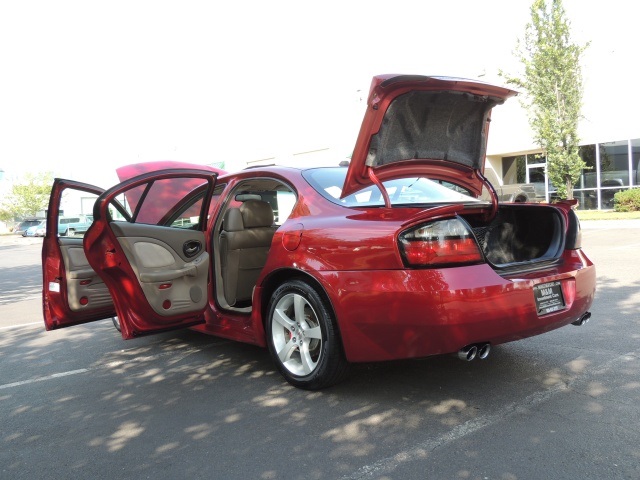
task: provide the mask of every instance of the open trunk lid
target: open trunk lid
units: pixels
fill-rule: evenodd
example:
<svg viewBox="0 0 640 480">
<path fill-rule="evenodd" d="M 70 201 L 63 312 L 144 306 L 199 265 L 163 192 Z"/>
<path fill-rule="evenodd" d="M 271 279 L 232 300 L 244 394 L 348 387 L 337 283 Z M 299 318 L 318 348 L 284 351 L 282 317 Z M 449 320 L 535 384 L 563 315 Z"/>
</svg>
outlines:
<svg viewBox="0 0 640 480">
<path fill-rule="evenodd" d="M 489 121 L 492 108 L 515 94 L 512 90 L 476 81 L 456 78 L 400 75 L 383 75 L 374 77 L 369 94 L 367 108 L 342 190 L 342 198 L 366 186 L 395 178 L 413 176 L 445 181 L 462 186 L 477 196 L 481 194 L 484 181 L 483 172 Z"/>
</svg>

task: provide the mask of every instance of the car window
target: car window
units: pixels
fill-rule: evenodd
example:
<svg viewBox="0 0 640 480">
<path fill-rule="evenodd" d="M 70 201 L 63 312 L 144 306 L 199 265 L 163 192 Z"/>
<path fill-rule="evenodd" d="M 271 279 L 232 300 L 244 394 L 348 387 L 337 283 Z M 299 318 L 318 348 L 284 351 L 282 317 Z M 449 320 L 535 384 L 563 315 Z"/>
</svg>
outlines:
<svg viewBox="0 0 640 480">
<path fill-rule="evenodd" d="M 205 192 L 206 183 L 202 179 L 192 178 L 172 178 L 152 181 L 129 189 L 116 198 L 123 205 L 126 215 L 124 215 L 115 208 L 109 207 L 109 212 L 113 221 L 127 221 L 131 223 L 138 223 L 165 226 L 183 229 L 199 229 L 199 219 Z"/>
<path fill-rule="evenodd" d="M 39 220 L 25 220 L 18 224 L 17 229 L 16 227 L 15 231 L 20 232 L 24 232 L 30 228 L 36 225 L 41 221 Z"/>
<path fill-rule="evenodd" d="M 290 215 L 297 201 L 296 193 L 287 185 L 277 180 L 269 179 L 258 180 L 254 179 L 249 182 L 244 182 L 235 187 L 225 208 L 240 207 L 244 201 L 251 200 L 261 200 L 269 203 L 272 209 L 274 217 L 274 225 L 280 226 L 285 222 Z"/>
<path fill-rule="evenodd" d="M 467 190 L 462 187 L 449 182 L 433 180 L 423 177 L 401 178 L 382 182 L 393 206 L 418 206 L 428 204 L 457 203 L 477 203 L 481 201 L 469 195 Z M 349 207 L 372 206 L 384 206 L 384 197 L 376 185 L 368 186 L 342 199 L 340 197 L 346 173 L 346 168 L 317 168 L 303 171 L 303 175 L 310 185 L 326 198 L 334 203 Z"/>
<path fill-rule="evenodd" d="M 276 206 L 274 209 L 274 221 L 276 225 L 281 225 L 289 217 L 296 202 L 297 198 L 295 194 L 291 191 L 278 191 L 276 195 Z"/>
<path fill-rule="evenodd" d="M 187 202 L 168 219 L 163 222 L 164 225 L 176 228 L 189 229 L 196 229 L 198 228 L 200 212 L 202 207 L 203 198 L 201 196 L 193 202 Z"/>
<path fill-rule="evenodd" d="M 93 222 L 93 216 L 92 214 L 97 195 L 89 192 L 69 188 L 64 191 L 61 200 L 61 213 L 65 213 L 58 217 L 57 235 L 61 237 L 83 237 Z"/>
</svg>

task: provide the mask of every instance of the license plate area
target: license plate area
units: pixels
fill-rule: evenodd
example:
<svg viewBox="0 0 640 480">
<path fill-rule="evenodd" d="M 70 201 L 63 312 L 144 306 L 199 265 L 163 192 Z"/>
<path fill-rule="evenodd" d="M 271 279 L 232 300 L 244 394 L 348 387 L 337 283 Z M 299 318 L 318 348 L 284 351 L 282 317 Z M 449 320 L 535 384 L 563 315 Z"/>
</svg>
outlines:
<svg viewBox="0 0 640 480">
<path fill-rule="evenodd" d="M 536 285 L 533 287 L 535 301 L 538 315 L 540 316 L 563 310 L 567 307 L 565 303 L 560 280 L 548 283 Z"/>
</svg>

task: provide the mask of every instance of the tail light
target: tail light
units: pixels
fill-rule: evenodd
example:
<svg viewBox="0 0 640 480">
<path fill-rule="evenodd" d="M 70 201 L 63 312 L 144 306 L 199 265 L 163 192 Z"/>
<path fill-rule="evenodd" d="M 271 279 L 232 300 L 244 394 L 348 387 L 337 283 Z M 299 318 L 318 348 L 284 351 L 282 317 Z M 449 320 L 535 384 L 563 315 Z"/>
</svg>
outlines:
<svg viewBox="0 0 640 480">
<path fill-rule="evenodd" d="M 483 257 L 475 238 L 466 224 L 458 218 L 436 221 L 418 226 L 403 232 L 399 236 L 400 249 L 406 265 L 416 267 L 427 267 L 476 263 L 483 261 Z"/>
<path fill-rule="evenodd" d="M 581 249 L 582 236 L 580 224 L 579 220 L 574 210 L 572 208 L 568 213 L 569 224 L 568 226 L 565 247 L 567 249 Z"/>
</svg>

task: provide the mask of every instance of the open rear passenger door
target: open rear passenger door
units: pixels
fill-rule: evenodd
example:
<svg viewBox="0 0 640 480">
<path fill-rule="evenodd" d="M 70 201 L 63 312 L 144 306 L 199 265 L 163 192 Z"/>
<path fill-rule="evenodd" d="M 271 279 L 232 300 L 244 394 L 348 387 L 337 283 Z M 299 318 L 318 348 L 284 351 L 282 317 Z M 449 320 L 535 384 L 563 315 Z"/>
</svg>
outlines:
<svg viewBox="0 0 640 480">
<path fill-rule="evenodd" d="M 70 180 L 55 178 L 49 202 L 45 235 L 43 241 L 42 255 L 43 277 L 43 313 L 46 329 L 50 330 L 115 316 L 115 310 L 108 289 L 102 280 L 90 266 L 83 249 L 83 237 L 79 235 L 66 235 L 59 232 L 71 233 L 69 229 L 61 228 L 62 212 L 73 209 L 73 213 L 91 214 L 96 200 L 104 190 L 98 187 Z"/>
<path fill-rule="evenodd" d="M 204 322 L 204 312 L 208 304 L 208 289 L 209 257 L 205 233 L 210 202 L 217 175 L 209 171 L 189 169 L 172 169 L 140 175 L 117 185 L 106 191 L 97 198 L 93 211 L 93 223 L 84 237 L 84 252 L 91 269 L 98 274 L 111 295 L 120 323 L 123 338 L 131 338 L 160 331 L 191 326 Z M 92 316 L 60 324 L 54 328 L 97 319 Z"/>
</svg>

